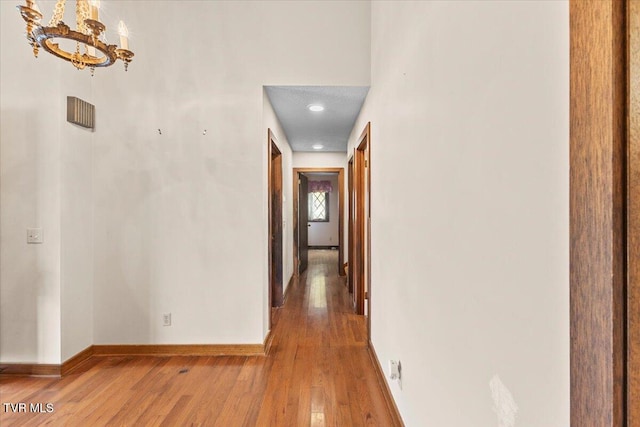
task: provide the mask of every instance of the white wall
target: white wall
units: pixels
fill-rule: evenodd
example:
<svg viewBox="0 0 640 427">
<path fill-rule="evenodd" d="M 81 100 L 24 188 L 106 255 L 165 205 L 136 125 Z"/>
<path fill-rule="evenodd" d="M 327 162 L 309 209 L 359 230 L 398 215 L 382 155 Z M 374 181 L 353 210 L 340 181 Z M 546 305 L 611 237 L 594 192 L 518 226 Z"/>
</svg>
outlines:
<svg viewBox="0 0 640 427">
<path fill-rule="evenodd" d="M 346 177 L 348 161 L 347 154 L 339 152 L 293 152 L 293 168 L 324 168 L 328 167 L 345 168 L 345 180 L 346 182 Z"/>
<path fill-rule="evenodd" d="M 64 361 L 93 344 L 93 161 L 93 134 L 91 130 L 64 122 L 61 127 L 60 142 L 60 168 L 61 174 L 60 209 L 61 251 L 60 260 L 61 292 L 60 305 L 61 327 L 61 360 Z M 60 76 L 64 88 L 61 94 L 63 110 L 58 119 L 62 122 L 66 116 L 66 96 L 74 96 L 93 103 L 91 78 L 87 73 L 81 74 L 69 64 L 62 64 Z M 98 109 L 97 119 L 99 124 L 101 110 Z"/>
<path fill-rule="evenodd" d="M 318 175 L 311 173 L 306 174 L 310 181 L 327 181 L 331 182 L 333 191 L 329 195 L 329 221 L 325 222 L 309 222 L 308 233 L 308 242 L 309 246 L 339 246 L 339 195 L 338 174 L 328 175 Z"/>
<path fill-rule="evenodd" d="M 266 131 L 264 119 L 263 84 L 367 85 L 369 80 L 369 3 L 358 2 L 194 2 L 174 1 L 152 2 L 116 2 L 132 32 L 131 47 L 137 54 L 127 74 L 116 70 L 96 74 L 95 99 L 102 113 L 100 131 L 95 134 L 94 160 L 95 178 L 95 266 L 94 279 L 95 343 L 101 343 L 262 343 L 266 329 L 265 294 L 268 285 Z M 167 38 L 158 22 L 172 22 L 172 37 Z M 171 311 L 173 326 L 161 327 L 161 316 Z M 194 7 L 198 16 L 206 17 L 206 25 L 193 25 Z M 278 132 L 280 143 L 285 136 Z"/>
<path fill-rule="evenodd" d="M 1 50 L 0 233 L 0 305 L 0 362 L 59 363 L 92 343 L 259 343 L 266 333 L 267 246 L 266 183 L 266 127 L 263 85 L 368 85 L 370 77 L 370 5 L 365 2 L 287 2 L 122 1 L 105 3 L 100 17 L 112 28 L 121 16 L 131 30 L 131 47 L 137 56 L 126 74 L 120 63 L 91 77 L 75 69 L 43 52 L 36 61 L 24 39 L 24 25 L 13 4 L 1 1 Z M 96 105 L 97 127 L 93 135 L 63 122 L 66 95 L 80 96 Z M 26 246 L 26 227 L 44 227 L 46 244 Z M 160 327 L 161 314 L 172 311 L 173 327 Z M 171 22 L 173 36 L 168 38 L 157 22 Z M 48 20 L 53 2 L 41 1 L 40 5 Z M 285 256 L 285 276 L 292 271 L 292 255 Z M 194 15 L 206 18 L 207 25 L 192 25 Z M 51 79 L 41 79 L 43 69 Z M 282 132 L 278 142 L 287 143 Z"/>
<path fill-rule="evenodd" d="M 376 2 L 372 2 L 372 85 L 350 141 L 351 150 L 366 121 L 372 121 L 371 163 L 372 171 L 372 341 L 384 368 L 390 359 L 402 360 L 402 390 L 393 382 L 390 387 L 407 426 L 514 426 L 497 420 L 489 382 L 496 374 L 510 391 L 518 409 L 515 425 L 532 427 L 569 426 L 569 224 L 568 219 L 569 19 L 567 2 Z"/>
<path fill-rule="evenodd" d="M 78 73 L 75 68 L 41 52 L 37 60 L 24 39 L 24 23 L 12 4 L 1 2 L 2 18 L 0 96 L 2 109 L 0 139 L 0 231 L 2 238 L 0 245 L 0 361 L 8 363 L 60 363 L 93 343 L 92 307 L 93 255 L 91 131 L 66 123 L 66 96 L 77 96 L 91 102 L 91 79 L 87 73 Z M 44 244 L 26 245 L 26 227 L 43 227 Z M 43 12 L 53 9 L 53 2 L 41 2 Z"/>
</svg>

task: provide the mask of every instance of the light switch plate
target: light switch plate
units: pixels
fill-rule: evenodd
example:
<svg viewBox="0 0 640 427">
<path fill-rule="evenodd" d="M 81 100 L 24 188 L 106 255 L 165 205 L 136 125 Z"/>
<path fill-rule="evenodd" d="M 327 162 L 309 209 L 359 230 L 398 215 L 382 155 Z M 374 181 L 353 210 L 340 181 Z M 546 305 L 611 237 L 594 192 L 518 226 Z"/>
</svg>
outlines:
<svg viewBox="0 0 640 427">
<path fill-rule="evenodd" d="M 43 238 L 43 229 L 41 228 L 27 228 L 27 243 L 30 244 L 39 244 L 43 243 L 44 239 Z"/>
</svg>

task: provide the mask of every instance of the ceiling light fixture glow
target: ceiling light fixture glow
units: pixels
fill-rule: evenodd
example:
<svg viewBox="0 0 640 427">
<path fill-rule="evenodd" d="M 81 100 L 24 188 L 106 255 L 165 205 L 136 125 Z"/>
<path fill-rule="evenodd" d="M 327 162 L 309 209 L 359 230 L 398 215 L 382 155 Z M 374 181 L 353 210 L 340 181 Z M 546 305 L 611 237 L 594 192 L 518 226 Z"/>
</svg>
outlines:
<svg viewBox="0 0 640 427">
<path fill-rule="evenodd" d="M 315 144 L 311 147 L 315 150 L 320 150 L 324 148 L 325 147 L 321 144 Z"/>
<path fill-rule="evenodd" d="M 308 109 L 313 112 L 320 112 L 324 110 L 324 107 L 321 105 L 316 104 L 312 104 L 308 106 Z"/>
</svg>

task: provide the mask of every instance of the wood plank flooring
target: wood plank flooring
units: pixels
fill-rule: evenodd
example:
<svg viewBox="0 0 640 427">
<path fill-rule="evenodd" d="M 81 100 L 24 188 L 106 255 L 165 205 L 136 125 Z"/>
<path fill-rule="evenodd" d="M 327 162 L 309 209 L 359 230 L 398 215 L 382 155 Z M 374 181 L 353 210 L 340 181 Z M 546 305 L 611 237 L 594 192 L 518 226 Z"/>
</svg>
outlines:
<svg viewBox="0 0 640 427">
<path fill-rule="evenodd" d="M 41 378 L 19 377 L 0 379 L 0 423 L 3 427 L 48 425 L 55 426 L 350 426 L 393 426 L 392 421 L 366 347 L 365 318 L 352 313 L 344 280 L 337 273 L 337 250 L 310 251 L 309 269 L 299 279 L 292 282 L 285 306 L 274 313 L 273 346 L 267 356 L 167 357 L 92 357 L 80 371 L 61 378 Z M 4 403 L 53 403 L 54 411 L 50 413 L 12 413 Z"/>
</svg>

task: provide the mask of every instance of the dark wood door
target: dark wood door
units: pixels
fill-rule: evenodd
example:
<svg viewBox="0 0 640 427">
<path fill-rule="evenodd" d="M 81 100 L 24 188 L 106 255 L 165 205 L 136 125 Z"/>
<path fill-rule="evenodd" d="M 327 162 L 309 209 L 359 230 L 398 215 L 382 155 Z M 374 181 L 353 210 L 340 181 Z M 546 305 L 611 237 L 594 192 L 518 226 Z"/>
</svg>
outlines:
<svg viewBox="0 0 640 427">
<path fill-rule="evenodd" d="M 299 186 L 298 227 L 299 231 L 298 240 L 299 264 L 299 274 L 302 274 L 307 269 L 308 263 L 308 224 L 309 226 L 308 217 L 308 178 L 302 174 L 299 174 Z"/>
<path fill-rule="evenodd" d="M 283 304 L 283 246 L 282 223 L 282 159 L 280 154 L 276 154 L 273 159 L 273 180 L 274 186 L 272 194 L 272 206 L 273 210 L 272 221 L 272 248 L 273 258 L 272 256 L 273 288 L 272 305 L 277 308 Z"/>
<path fill-rule="evenodd" d="M 282 156 L 276 144 L 275 138 L 269 129 L 269 159 L 268 170 L 269 176 L 269 201 L 268 205 L 269 215 L 269 272 L 270 304 L 273 307 L 280 307 L 283 303 L 283 232 L 282 221 L 283 217 L 282 210 Z"/>
</svg>

